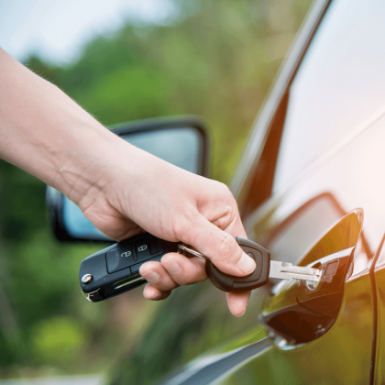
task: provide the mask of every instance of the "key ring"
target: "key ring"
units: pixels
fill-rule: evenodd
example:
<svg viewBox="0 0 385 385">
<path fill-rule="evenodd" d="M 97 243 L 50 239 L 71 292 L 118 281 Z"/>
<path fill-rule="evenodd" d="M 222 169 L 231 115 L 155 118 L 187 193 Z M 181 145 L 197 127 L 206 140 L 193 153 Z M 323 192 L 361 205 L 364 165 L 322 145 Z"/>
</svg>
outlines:
<svg viewBox="0 0 385 385">
<path fill-rule="evenodd" d="M 177 253 L 181 254 L 187 257 L 189 257 L 186 255 L 187 253 L 192 255 L 203 259 L 206 260 L 206 257 L 202 254 L 194 250 L 189 248 L 182 244 L 178 244 L 178 249 Z"/>
</svg>

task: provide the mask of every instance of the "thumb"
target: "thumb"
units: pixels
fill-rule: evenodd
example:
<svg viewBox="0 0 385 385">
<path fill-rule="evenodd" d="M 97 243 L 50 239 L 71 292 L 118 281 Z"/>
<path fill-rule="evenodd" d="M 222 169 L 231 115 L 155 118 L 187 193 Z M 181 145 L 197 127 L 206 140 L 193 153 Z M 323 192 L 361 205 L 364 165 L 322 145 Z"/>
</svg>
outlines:
<svg viewBox="0 0 385 385">
<path fill-rule="evenodd" d="M 245 276 L 250 274 L 256 269 L 256 262 L 244 252 L 235 240 L 234 236 L 218 228 L 201 215 L 198 215 L 193 222 L 189 223 L 190 230 L 183 233 L 179 239 L 195 248 L 213 262 L 216 267 L 225 273 L 236 276 Z"/>
</svg>

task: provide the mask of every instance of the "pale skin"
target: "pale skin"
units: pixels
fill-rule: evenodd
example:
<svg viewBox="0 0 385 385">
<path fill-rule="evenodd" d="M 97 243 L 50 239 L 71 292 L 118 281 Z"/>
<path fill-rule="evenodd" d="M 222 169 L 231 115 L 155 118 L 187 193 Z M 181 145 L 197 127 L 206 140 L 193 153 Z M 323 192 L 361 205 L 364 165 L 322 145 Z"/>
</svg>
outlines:
<svg viewBox="0 0 385 385">
<path fill-rule="evenodd" d="M 235 200 L 226 186 L 218 182 L 185 171 L 155 157 L 131 145 L 109 131 L 57 87 L 33 73 L 0 49 L 0 157 L 32 174 L 60 191 L 80 207 L 86 217 L 102 232 L 113 239 L 120 241 L 144 231 L 166 240 L 174 242 L 180 241 L 190 245 L 210 259 L 223 272 L 237 276 L 249 275 L 255 268 L 255 262 L 245 254 L 235 241 L 234 236 L 246 237 Z M 149 283 L 142 293 L 147 300 L 160 300 L 167 298 L 176 287 L 201 282 L 207 278 L 203 260 L 197 257 L 187 258 L 177 253 L 169 253 L 162 258 L 161 262 L 147 262 L 140 268 L 140 273 Z M 250 292 L 227 294 L 227 303 L 232 314 L 239 317 L 245 312 Z"/>
</svg>

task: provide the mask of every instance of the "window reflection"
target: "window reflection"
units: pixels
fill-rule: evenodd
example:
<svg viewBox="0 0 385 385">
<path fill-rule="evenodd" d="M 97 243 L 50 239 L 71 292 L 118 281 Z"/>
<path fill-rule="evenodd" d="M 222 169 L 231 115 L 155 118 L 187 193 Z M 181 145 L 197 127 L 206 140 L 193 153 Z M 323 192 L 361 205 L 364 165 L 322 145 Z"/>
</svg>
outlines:
<svg viewBox="0 0 385 385">
<path fill-rule="evenodd" d="M 288 107 L 274 184 L 274 192 L 291 183 L 294 177 L 320 156 L 345 138 L 374 120 L 385 107 L 385 78 L 383 74 L 385 62 L 385 52 L 382 48 L 385 25 L 382 18 L 385 13 L 385 2 L 378 0 L 367 0 L 364 5 L 360 0 L 341 0 L 332 2 L 303 60 L 291 87 Z"/>
</svg>

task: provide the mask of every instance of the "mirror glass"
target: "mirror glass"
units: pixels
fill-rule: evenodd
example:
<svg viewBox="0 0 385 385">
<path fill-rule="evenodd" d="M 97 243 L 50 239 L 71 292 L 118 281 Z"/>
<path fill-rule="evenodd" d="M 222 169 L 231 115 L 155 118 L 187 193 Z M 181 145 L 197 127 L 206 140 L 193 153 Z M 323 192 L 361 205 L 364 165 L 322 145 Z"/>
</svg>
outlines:
<svg viewBox="0 0 385 385">
<path fill-rule="evenodd" d="M 191 127 L 183 128 L 171 128 L 152 130 L 147 130 L 140 132 L 127 133 L 120 135 L 126 141 L 164 160 L 188 171 L 195 173 L 199 173 L 201 166 L 202 137 L 200 131 Z M 63 224 L 67 232 L 71 237 L 81 239 L 104 240 L 110 239 L 96 229 L 89 220 L 85 218 L 80 209 L 70 200 L 63 196 L 62 207 L 62 218 Z M 51 193 L 47 192 L 47 196 Z"/>
<path fill-rule="evenodd" d="M 200 160 L 201 136 L 196 129 L 189 127 L 187 128 L 175 128 L 135 133 L 122 135 L 121 137 L 133 145 L 150 153 L 179 167 L 194 173 L 199 173 Z"/>
</svg>

